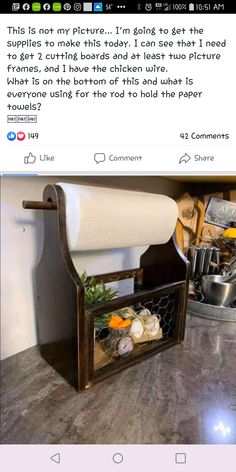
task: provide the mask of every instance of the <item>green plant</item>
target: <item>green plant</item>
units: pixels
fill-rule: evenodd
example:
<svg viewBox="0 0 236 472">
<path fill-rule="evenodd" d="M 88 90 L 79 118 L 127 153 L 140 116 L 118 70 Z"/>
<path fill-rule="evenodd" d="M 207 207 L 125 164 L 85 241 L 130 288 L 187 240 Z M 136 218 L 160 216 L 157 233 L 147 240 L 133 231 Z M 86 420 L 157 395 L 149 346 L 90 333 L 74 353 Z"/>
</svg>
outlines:
<svg viewBox="0 0 236 472">
<path fill-rule="evenodd" d="M 101 302 L 106 302 L 111 300 L 118 295 L 118 292 L 113 290 L 112 288 L 106 288 L 105 284 L 103 282 L 99 283 L 97 283 L 94 277 L 88 277 L 88 276 L 85 270 L 81 276 L 81 280 L 85 290 L 85 301 L 86 305 L 92 305 Z"/>
</svg>

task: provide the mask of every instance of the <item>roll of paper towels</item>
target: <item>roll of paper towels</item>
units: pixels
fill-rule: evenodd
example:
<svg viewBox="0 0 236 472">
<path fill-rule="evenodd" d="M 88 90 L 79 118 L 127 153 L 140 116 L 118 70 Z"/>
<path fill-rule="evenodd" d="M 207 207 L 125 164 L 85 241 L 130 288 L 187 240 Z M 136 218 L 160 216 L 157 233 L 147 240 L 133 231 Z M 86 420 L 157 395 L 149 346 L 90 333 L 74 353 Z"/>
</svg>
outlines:
<svg viewBox="0 0 236 472">
<path fill-rule="evenodd" d="M 86 251 L 159 244 L 167 243 L 174 231 L 178 215 L 178 208 L 176 202 L 172 199 L 163 195 L 140 192 L 98 187 L 78 185 L 65 183 L 57 183 L 64 191 L 66 206 L 66 222 L 68 243 L 70 251 Z"/>
</svg>

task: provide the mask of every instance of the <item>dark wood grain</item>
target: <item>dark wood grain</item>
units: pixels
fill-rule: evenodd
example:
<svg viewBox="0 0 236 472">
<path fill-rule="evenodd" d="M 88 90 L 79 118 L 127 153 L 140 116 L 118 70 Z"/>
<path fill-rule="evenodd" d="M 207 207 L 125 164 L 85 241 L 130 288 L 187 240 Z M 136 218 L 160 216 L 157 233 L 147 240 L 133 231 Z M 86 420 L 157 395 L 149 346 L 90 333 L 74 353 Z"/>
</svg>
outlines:
<svg viewBox="0 0 236 472">
<path fill-rule="evenodd" d="M 135 287 L 138 286 L 142 286 L 143 282 L 143 269 L 137 268 L 138 269 L 133 269 L 114 272 L 104 274 L 100 274 L 93 276 L 93 278 L 96 282 L 100 283 L 101 282 L 107 283 L 126 279 L 133 278 L 134 278 L 134 283 Z"/>
<path fill-rule="evenodd" d="M 113 299 L 108 302 L 104 303 L 99 303 L 95 305 L 87 307 L 87 313 L 96 316 L 103 315 L 103 314 L 120 309 L 120 308 L 135 304 L 139 302 L 145 302 L 158 295 L 159 296 L 175 292 L 178 289 L 183 286 L 184 282 L 180 281 L 170 285 L 168 284 L 150 289 L 142 290 L 138 292 L 124 296 Z"/>
<path fill-rule="evenodd" d="M 57 206 L 58 212 L 44 212 L 45 230 L 44 248 L 41 260 L 36 270 L 37 308 L 37 318 L 39 338 L 42 356 L 64 377 L 79 390 L 85 388 L 86 382 L 85 328 L 84 303 L 83 286 L 73 265 L 68 248 L 66 235 L 65 212 L 64 196 L 60 187 L 50 185 L 45 188 L 44 195 L 44 201 L 50 200 Z"/>
<path fill-rule="evenodd" d="M 143 284 L 145 288 L 149 287 L 157 286 L 161 284 L 171 284 L 183 280 L 185 281 L 180 299 L 181 307 L 179 313 L 178 326 L 179 324 L 178 342 L 181 342 L 184 338 L 185 333 L 186 315 L 188 290 L 190 275 L 190 264 L 178 246 L 176 239 L 176 234 L 174 234 L 170 240 L 166 244 L 150 246 L 145 253 L 141 256 L 140 265 L 144 272 Z"/>
<path fill-rule="evenodd" d="M 180 342 L 184 338 L 189 271 L 189 264 L 177 246 L 174 235 L 167 244 L 150 246 L 141 257 L 140 268 L 98 275 L 94 276 L 95 281 L 106 283 L 133 277 L 135 290 L 132 294 L 116 298 L 106 303 L 100 303 L 91 307 L 85 306 L 85 297 L 83 284 L 73 264 L 68 246 L 66 228 L 65 198 L 63 190 L 58 185 L 48 185 L 45 189 L 43 196 L 43 202 L 24 201 L 23 206 L 27 208 L 54 210 L 44 212 L 45 232 L 44 247 L 41 259 L 36 269 L 37 309 L 37 321 L 40 347 L 42 356 L 69 382 L 79 390 L 83 390 L 91 386 L 93 382 L 100 380 L 153 354 L 159 352 Z M 176 292 L 177 301 L 171 337 L 147 343 L 145 347 L 94 372 L 94 316 L 99 316 L 130 305 L 147 302 L 153 298 Z"/>
</svg>

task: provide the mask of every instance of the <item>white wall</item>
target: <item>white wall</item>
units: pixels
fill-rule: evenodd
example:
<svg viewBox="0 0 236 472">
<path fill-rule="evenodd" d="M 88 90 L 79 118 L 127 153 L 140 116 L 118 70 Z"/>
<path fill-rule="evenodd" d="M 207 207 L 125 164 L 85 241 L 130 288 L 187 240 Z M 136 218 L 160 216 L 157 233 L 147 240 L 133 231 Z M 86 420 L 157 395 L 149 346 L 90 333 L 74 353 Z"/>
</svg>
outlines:
<svg viewBox="0 0 236 472">
<path fill-rule="evenodd" d="M 4 177 L 1 182 L 1 249 L 1 281 L 1 359 L 9 356 L 37 344 L 34 299 L 34 269 L 40 258 L 43 246 L 43 216 L 42 211 L 26 210 L 22 209 L 22 200 L 41 200 L 44 186 L 48 183 L 56 183 L 59 178 L 41 177 L 30 178 Z"/>
<path fill-rule="evenodd" d="M 158 193 L 165 193 L 164 189 L 169 189 L 166 193 L 171 195 L 175 187 L 180 185 L 171 182 L 171 192 L 168 183 L 165 179 L 153 178 L 106 178 L 102 177 L 94 178 L 82 177 L 78 178 L 68 177 L 41 177 L 3 177 L 1 193 L 2 198 L 1 253 L 2 296 L 1 305 L 1 359 L 5 358 L 37 344 L 34 298 L 34 270 L 40 258 L 43 246 L 43 216 L 42 211 L 26 210 L 22 209 L 22 200 L 41 200 L 44 187 L 49 183 L 55 183 L 59 181 L 88 183 L 98 185 L 116 186 L 138 190 L 146 190 Z M 139 256 L 143 250 L 124 250 L 112 251 L 113 266 L 111 269 L 111 252 L 104 253 L 102 259 L 96 254 L 88 254 L 82 258 L 74 255 L 74 262 L 79 273 L 85 266 L 89 274 L 98 273 L 135 267 Z M 130 283 L 126 281 L 123 287 L 124 292 L 128 289 Z"/>
<path fill-rule="evenodd" d="M 43 219 L 42 212 L 27 211 L 22 208 L 22 199 L 40 200 L 42 195 L 42 190 L 45 182 L 44 178 L 31 179 L 27 178 L 11 178 L 2 178 L 2 205 L 1 214 L 2 222 L 1 229 L 1 278 L 2 282 L 1 319 L 1 357 L 2 359 L 36 344 L 36 331 L 35 320 L 33 286 L 33 271 L 36 264 L 39 259 L 43 241 Z"/>
</svg>

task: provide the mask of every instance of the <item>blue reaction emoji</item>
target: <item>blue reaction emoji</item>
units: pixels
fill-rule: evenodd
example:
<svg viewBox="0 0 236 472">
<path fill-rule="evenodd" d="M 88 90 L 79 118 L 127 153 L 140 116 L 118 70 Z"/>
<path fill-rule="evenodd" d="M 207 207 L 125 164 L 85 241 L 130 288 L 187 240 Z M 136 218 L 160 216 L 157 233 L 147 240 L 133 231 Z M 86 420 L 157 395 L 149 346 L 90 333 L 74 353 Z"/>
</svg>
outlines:
<svg viewBox="0 0 236 472">
<path fill-rule="evenodd" d="M 99 2 L 97 2 L 93 4 L 93 11 L 96 12 L 102 12 L 103 10 L 103 3 Z"/>
<path fill-rule="evenodd" d="M 16 133 L 12 131 L 10 131 L 9 133 L 8 131 L 7 138 L 8 140 L 13 141 L 16 139 Z"/>
</svg>

